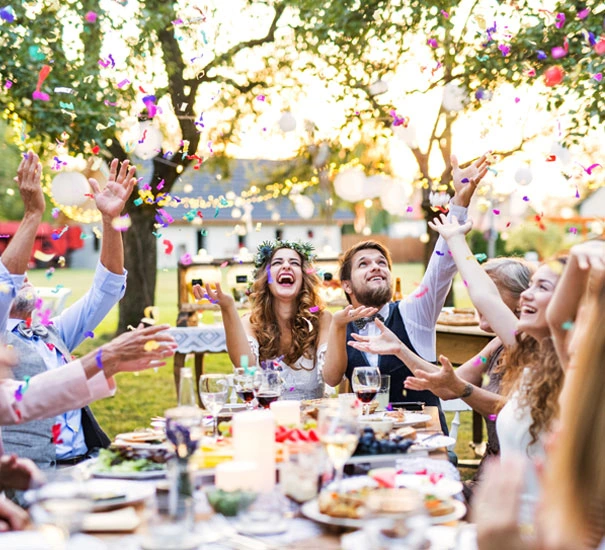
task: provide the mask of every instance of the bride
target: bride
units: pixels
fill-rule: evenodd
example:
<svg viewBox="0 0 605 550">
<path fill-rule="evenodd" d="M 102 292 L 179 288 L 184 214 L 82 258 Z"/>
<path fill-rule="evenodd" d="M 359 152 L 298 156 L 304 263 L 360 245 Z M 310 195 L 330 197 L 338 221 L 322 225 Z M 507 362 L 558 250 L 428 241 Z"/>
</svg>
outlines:
<svg viewBox="0 0 605 550">
<path fill-rule="evenodd" d="M 260 244 L 255 259 L 255 268 L 251 297 L 251 313 L 240 318 L 232 296 L 222 291 L 220 284 L 216 284 L 214 290 L 207 283 L 204 290 L 198 285 L 193 286 L 193 292 L 197 300 L 205 298 L 219 305 L 225 330 L 227 349 L 232 363 L 237 367 L 242 366 L 242 357 L 247 356 L 249 366 L 270 361 L 281 366 L 285 389 L 281 399 L 311 399 L 323 397 L 325 388 L 322 373 L 331 316 L 325 307 L 318 293 L 320 280 L 311 264 L 314 258 L 312 246 L 308 243 L 277 240 Z"/>
</svg>

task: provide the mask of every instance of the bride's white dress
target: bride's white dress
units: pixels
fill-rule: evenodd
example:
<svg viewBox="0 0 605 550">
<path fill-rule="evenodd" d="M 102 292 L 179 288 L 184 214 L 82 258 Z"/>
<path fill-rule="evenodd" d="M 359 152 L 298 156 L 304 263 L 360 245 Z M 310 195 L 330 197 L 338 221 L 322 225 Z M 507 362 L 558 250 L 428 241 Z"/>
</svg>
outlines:
<svg viewBox="0 0 605 550">
<path fill-rule="evenodd" d="M 283 369 L 281 375 L 285 385 L 285 390 L 280 399 L 292 400 L 315 399 L 324 397 L 325 385 L 323 378 L 323 367 L 327 348 L 327 344 L 321 344 L 317 350 L 316 355 L 313 359 L 302 357 L 298 359 L 292 368 L 282 361 L 281 364 Z M 259 346 L 257 340 L 251 337 L 247 337 L 256 359 L 257 365 L 259 362 Z"/>
</svg>

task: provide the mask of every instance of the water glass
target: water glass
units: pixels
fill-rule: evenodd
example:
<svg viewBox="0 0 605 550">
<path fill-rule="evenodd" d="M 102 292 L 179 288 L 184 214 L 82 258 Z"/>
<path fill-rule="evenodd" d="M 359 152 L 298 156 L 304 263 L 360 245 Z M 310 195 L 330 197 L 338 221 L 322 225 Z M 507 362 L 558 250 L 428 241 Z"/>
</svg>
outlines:
<svg viewBox="0 0 605 550">
<path fill-rule="evenodd" d="M 388 406 L 389 402 L 390 388 L 390 383 L 391 379 L 390 375 L 380 375 L 380 387 L 379 391 L 377 395 L 378 406 L 378 410 L 385 410 Z"/>
<path fill-rule="evenodd" d="M 311 442 L 293 442 L 285 446 L 285 454 L 280 473 L 280 484 L 283 494 L 297 504 L 301 504 L 316 497 L 319 489 L 319 479 L 322 472 L 323 453 L 319 444 Z"/>
<path fill-rule="evenodd" d="M 226 403 L 229 391 L 229 380 L 227 376 L 223 374 L 205 374 L 200 377 L 199 388 L 200 394 L 204 407 L 209 411 L 213 418 L 213 437 L 216 439 L 218 435 L 217 424 L 218 415 L 220 411 Z"/>
</svg>

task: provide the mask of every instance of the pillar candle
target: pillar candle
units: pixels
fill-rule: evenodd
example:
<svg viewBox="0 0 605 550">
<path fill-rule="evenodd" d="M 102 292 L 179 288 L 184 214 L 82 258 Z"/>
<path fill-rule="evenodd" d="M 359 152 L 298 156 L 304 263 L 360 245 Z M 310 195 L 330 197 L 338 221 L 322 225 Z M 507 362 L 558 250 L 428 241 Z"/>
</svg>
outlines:
<svg viewBox="0 0 605 550">
<path fill-rule="evenodd" d="M 284 400 L 282 401 L 276 401 L 270 404 L 270 408 L 274 415 L 276 424 L 281 425 L 299 425 L 301 421 L 300 414 L 301 405 L 300 401 L 294 400 Z"/>
<path fill-rule="evenodd" d="M 275 485 L 276 469 L 275 420 L 272 411 L 258 411 L 243 412 L 235 414 L 232 421 L 234 456 L 235 461 L 250 461 L 256 463 L 257 471 L 252 489 L 261 492 L 267 492 L 272 491 Z"/>
<path fill-rule="evenodd" d="M 236 460 L 218 464 L 215 469 L 215 486 L 225 491 L 250 490 L 256 490 L 255 483 L 255 477 L 258 470 L 256 463 L 251 461 L 241 461 Z"/>
</svg>

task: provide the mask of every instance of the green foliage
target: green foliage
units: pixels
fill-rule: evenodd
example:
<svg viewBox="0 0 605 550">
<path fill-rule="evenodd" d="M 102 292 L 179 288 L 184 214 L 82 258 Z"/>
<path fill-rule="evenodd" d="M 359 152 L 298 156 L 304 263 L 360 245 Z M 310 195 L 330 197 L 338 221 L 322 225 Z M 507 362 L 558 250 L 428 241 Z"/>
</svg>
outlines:
<svg viewBox="0 0 605 550">
<path fill-rule="evenodd" d="M 563 228 L 555 224 L 548 224 L 542 229 L 534 222 L 524 222 L 511 230 L 505 245 L 505 249 L 508 254 L 513 254 L 521 251 L 524 253 L 530 251 L 536 251 L 541 259 L 549 258 L 561 250 L 563 244 L 565 239 L 565 233 Z"/>
<path fill-rule="evenodd" d="M 471 250 L 476 254 L 488 254 L 488 235 L 484 232 L 477 229 L 472 229 L 467 236 L 467 241 Z M 503 240 L 500 233 L 498 233 L 495 250 L 496 254 L 496 257 L 507 255 L 506 248 L 506 241 Z"/>
</svg>

